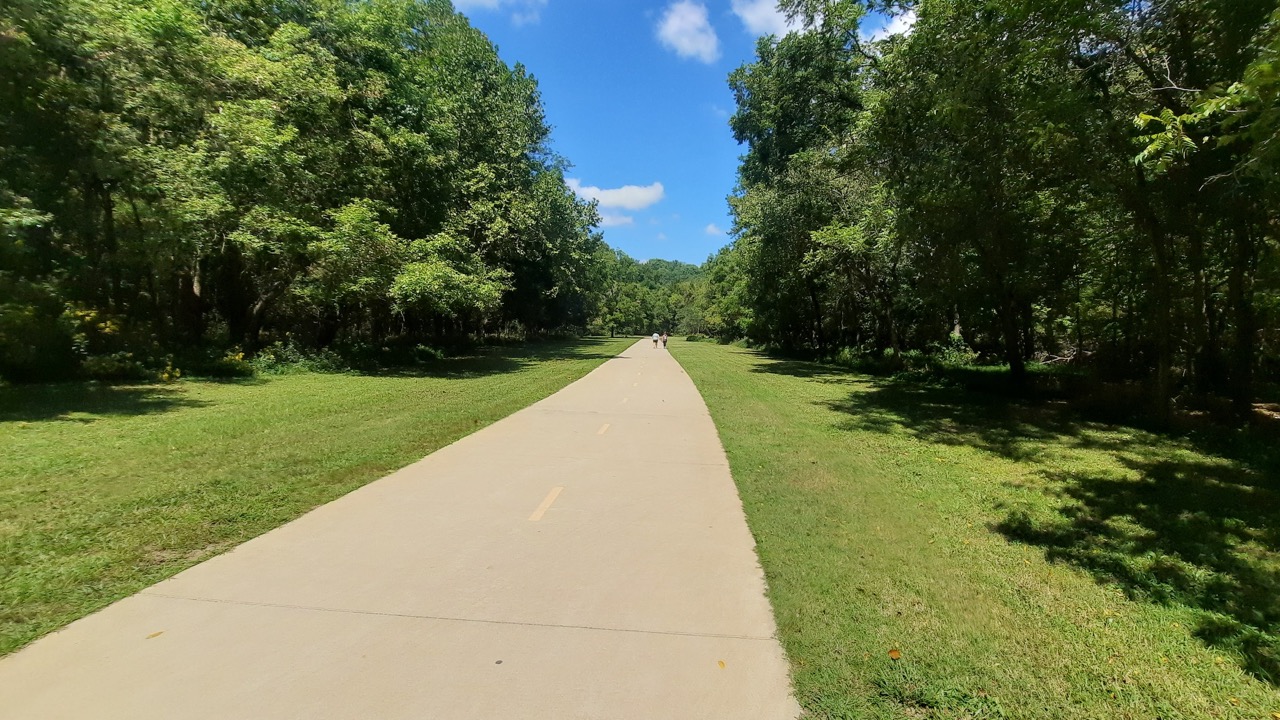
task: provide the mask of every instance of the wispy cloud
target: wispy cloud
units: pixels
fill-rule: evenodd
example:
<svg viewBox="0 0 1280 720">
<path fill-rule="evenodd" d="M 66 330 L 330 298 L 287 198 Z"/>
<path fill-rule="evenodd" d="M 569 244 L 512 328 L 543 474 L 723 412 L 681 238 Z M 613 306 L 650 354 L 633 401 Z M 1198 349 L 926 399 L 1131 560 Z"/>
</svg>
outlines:
<svg viewBox="0 0 1280 720">
<path fill-rule="evenodd" d="M 602 208 L 620 208 L 628 210 L 640 210 L 655 204 L 663 199 L 666 192 L 661 182 L 655 182 L 647 186 L 626 185 L 619 188 L 608 189 L 592 186 L 584 186 L 579 179 L 569 178 L 566 183 L 581 197 L 590 200 L 596 200 Z"/>
<path fill-rule="evenodd" d="M 454 6 L 458 11 L 466 13 L 477 10 L 510 12 L 510 21 L 517 26 L 537 23 L 540 19 L 541 10 L 547 5 L 548 0 L 454 0 Z"/>
<path fill-rule="evenodd" d="M 732 11 L 743 23 L 748 32 L 757 35 L 775 35 L 780 37 L 790 32 L 800 30 L 804 27 L 798 22 L 793 22 L 782 12 L 778 8 L 776 0 L 732 0 Z"/>
<path fill-rule="evenodd" d="M 870 32 L 864 32 L 863 36 L 866 40 L 879 41 L 895 35 L 909 35 L 912 31 L 917 18 L 915 10 L 909 10 L 900 14 L 891 16 L 883 26 Z"/>
<path fill-rule="evenodd" d="M 616 227 L 634 225 L 634 217 L 621 214 L 601 213 L 601 227 Z"/>
<path fill-rule="evenodd" d="M 725 233 L 725 231 L 712 222 L 705 227 L 704 231 L 707 235 L 718 236 L 723 236 Z"/>
<path fill-rule="evenodd" d="M 673 50 L 681 57 L 695 59 L 708 64 L 715 62 L 720 56 L 718 36 L 708 20 L 708 12 L 706 6 L 692 0 L 680 0 L 668 6 L 658 24 L 657 35 L 663 45 Z"/>
</svg>

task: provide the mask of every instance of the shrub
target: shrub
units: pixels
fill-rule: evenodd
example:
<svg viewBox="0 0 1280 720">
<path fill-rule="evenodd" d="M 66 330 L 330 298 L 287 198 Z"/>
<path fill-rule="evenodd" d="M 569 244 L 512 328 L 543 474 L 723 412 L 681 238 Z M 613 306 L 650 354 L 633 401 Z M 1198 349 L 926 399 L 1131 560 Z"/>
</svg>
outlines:
<svg viewBox="0 0 1280 720">
<path fill-rule="evenodd" d="M 327 349 L 312 350 L 300 348 L 291 341 L 285 342 L 278 341 L 261 350 L 248 362 L 255 372 L 266 374 L 286 374 L 296 372 L 342 372 L 350 369 L 348 365 L 335 351 Z"/>
<path fill-rule="evenodd" d="M 239 347 L 234 347 L 212 362 L 204 370 L 206 374 L 213 377 L 248 377 L 253 375 L 255 371 L 254 366 L 245 358 L 245 354 Z"/>
<path fill-rule="evenodd" d="M 84 375 L 92 379 L 117 382 L 124 381 L 140 381 L 154 379 L 156 374 L 149 370 L 144 362 L 136 358 L 132 352 L 121 351 L 113 353 L 89 356 L 82 361 L 81 368 Z M 171 364 L 166 370 L 172 370 Z"/>
<path fill-rule="evenodd" d="M 938 363 L 946 367 L 965 367 L 975 365 L 979 358 L 979 353 L 969 346 L 960 335 L 952 334 L 946 342 L 936 343 L 931 347 L 932 354 Z"/>
<path fill-rule="evenodd" d="M 73 325 L 58 309 L 53 311 L 36 303 L 15 303 L 0 303 L 0 377 L 15 382 L 33 382 L 65 379 L 76 375 L 80 361 L 73 335 Z"/>
<path fill-rule="evenodd" d="M 447 355 L 444 350 L 423 344 L 418 344 L 413 349 L 413 357 L 415 362 L 425 362 L 438 361 L 444 359 Z"/>
</svg>

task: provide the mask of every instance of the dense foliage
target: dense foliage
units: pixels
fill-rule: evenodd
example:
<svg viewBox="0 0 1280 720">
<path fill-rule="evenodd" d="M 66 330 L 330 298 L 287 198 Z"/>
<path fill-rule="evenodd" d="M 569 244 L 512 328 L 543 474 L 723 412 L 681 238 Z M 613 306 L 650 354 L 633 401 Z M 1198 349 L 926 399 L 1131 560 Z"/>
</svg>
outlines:
<svg viewBox="0 0 1280 720">
<path fill-rule="evenodd" d="M 1072 362 L 1100 379 L 1144 386 L 1161 414 L 1177 394 L 1229 396 L 1243 412 L 1257 396 L 1260 379 L 1280 376 L 1280 247 L 1277 236 L 1280 25 L 1276 0 L 786 0 L 781 6 L 809 24 L 809 31 L 760 41 L 757 60 L 730 76 L 739 107 L 731 122 L 737 139 L 748 146 L 732 200 L 739 239 L 713 262 L 732 272 L 710 275 L 719 297 L 739 297 L 738 317 L 723 328 L 778 347 L 828 354 L 847 348 L 897 360 L 904 351 L 974 351 L 1008 365 L 1013 382 L 1022 383 L 1029 361 Z M 869 9 L 917 14 L 913 32 L 873 41 L 859 33 L 859 21 Z"/>
<path fill-rule="evenodd" d="M 0 5 L 0 232 L 0 378 L 37 379 L 86 372 L 102 376 L 164 366 L 173 351 L 250 352 L 273 341 L 315 347 L 442 339 L 492 329 L 538 330 L 585 325 L 595 312 L 588 286 L 601 248 L 596 211 L 565 186 L 562 161 L 551 152 L 537 85 L 522 67 L 502 63 L 493 45 L 445 0 L 13 0 Z"/>
<path fill-rule="evenodd" d="M 657 259 L 639 262 L 620 251 L 606 248 L 600 251 L 596 276 L 591 283 L 598 315 L 591 329 L 611 334 L 649 334 L 653 332 L 701 332 L 697 317 L 689 311 L 700 289 L 705 287 L 700 267 L 687 263 Z"/>
</svg>

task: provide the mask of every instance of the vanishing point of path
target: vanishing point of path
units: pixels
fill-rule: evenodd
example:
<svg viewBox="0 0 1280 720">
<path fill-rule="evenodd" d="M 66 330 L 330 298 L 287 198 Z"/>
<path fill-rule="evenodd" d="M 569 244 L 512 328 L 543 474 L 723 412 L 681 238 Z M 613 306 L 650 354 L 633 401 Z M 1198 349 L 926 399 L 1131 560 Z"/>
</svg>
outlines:
<svg viewBox="0 0 1280 720">
<path fill-rule="evenodd" d="M 695 387 L 672 357 L 645 340 L 558 393 L 389 476 L 105 609 L 0 660 L 0 717 L 29 719 L 273 718 L 546 718 L 550 719 L 791 718 L 798 716 L 753 545 L 714 425 Z"/>
</svg>

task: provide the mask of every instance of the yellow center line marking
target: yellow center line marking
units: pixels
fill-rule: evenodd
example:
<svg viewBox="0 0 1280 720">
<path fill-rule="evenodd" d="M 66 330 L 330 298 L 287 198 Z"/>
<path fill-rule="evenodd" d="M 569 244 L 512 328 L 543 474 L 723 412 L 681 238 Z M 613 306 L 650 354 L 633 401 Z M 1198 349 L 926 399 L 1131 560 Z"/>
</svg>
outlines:
<svg viewBox="0 0 1280 720">
<path fill-rule="evenodd" d="M 530 522 L 539 521 L 557 498 L 564 488 L 563 486 L 557 486 L 552 488 L 546 497 L 534 512 L 529 518 Z"/>
<path fill-rule="evenodd" d="M 602 435 L 608 431 L 610 424 L 606 423 L 598 430 L 597 435 Z"/>
</svg>

